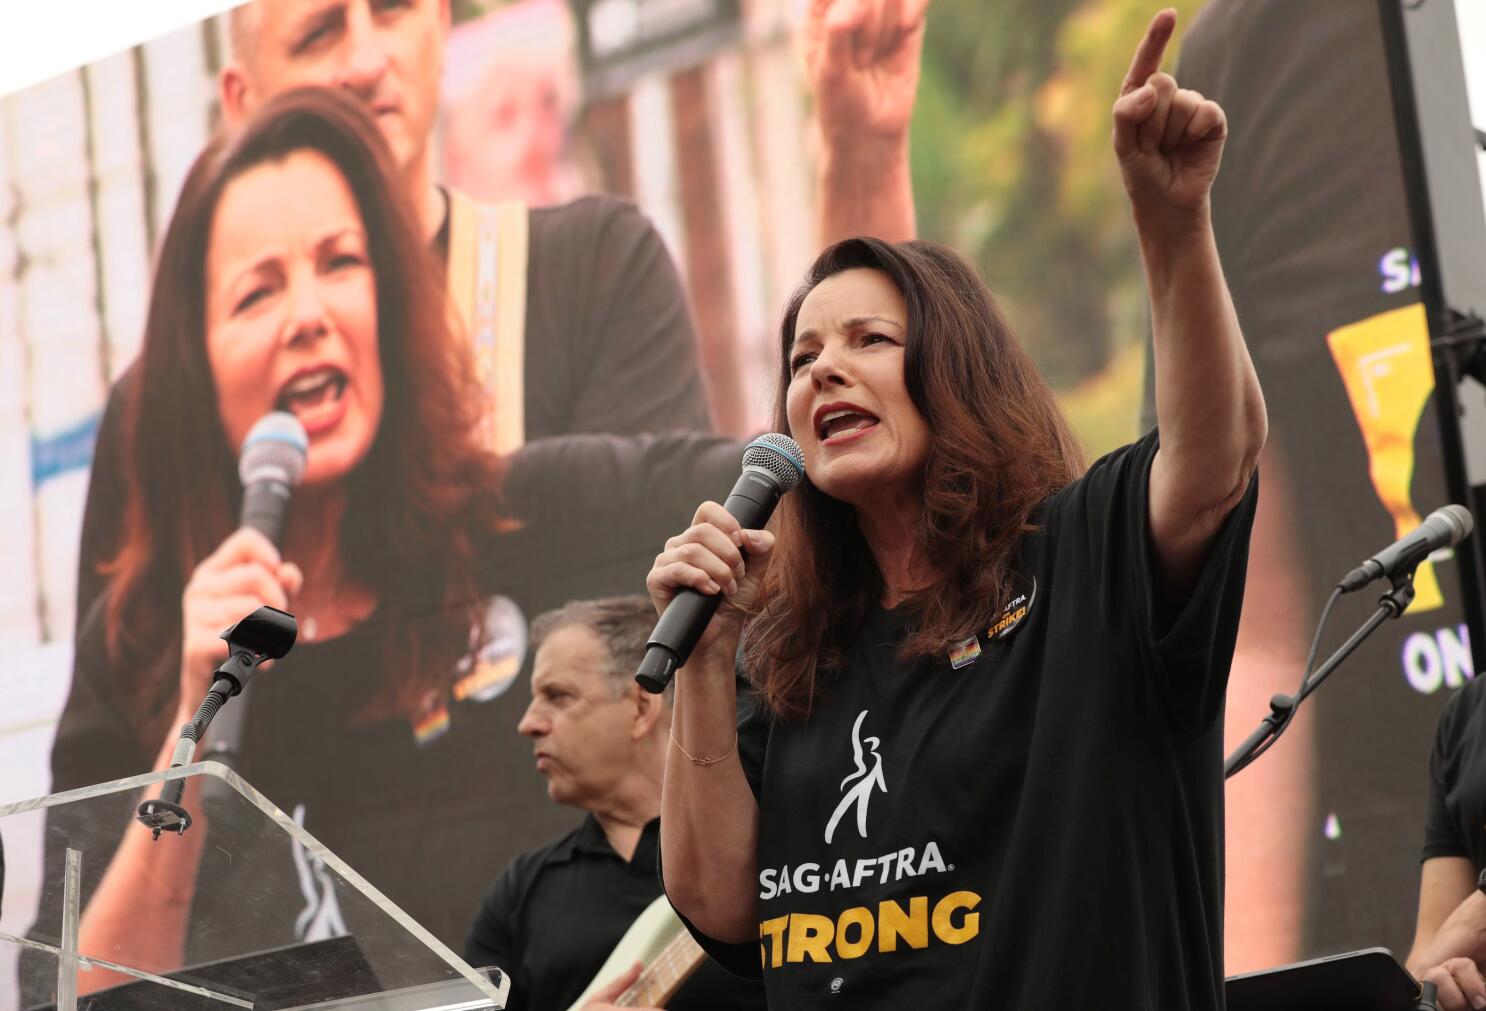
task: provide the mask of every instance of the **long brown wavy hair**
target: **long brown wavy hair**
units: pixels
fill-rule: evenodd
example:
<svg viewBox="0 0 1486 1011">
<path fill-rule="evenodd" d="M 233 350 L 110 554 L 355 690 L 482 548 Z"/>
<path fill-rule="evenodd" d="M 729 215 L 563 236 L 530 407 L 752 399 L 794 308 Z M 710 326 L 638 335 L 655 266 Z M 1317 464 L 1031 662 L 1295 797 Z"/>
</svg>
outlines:
<svg viewBox="0 0 1486 1011">
<path fill-rule="evenodd" d="M 333 89 L 307 88 L 286 92 L 267 103 L 235 136 L 217 140 L 193 163 L 160 249 L 140 357 L 124 413 L 126 497 L 121 548 L 107 566 L 106 642 L 121 675 L 138 678 L 131 715 L 143 741 L 153 747 L 176 704 L 181 645 L 181 594 L 192 572 L 237 526 L 242 490 L 236 474 L 237 449 L 225 440 L 205 345 L 205 265 L 217 208 L 226 189 L 246 171 L 308 150 L 327 158 L 349 186 L 366 232 L 375 288 L 385 407 L 372 447 L 346 480 L 347 506 L 337 536 L 346 577 L 372 590 L 380 610 L 368 623 L 383 658 L 368 717 L 404 713 L 414 718 L 452 683 L 481 615 L 474 557 L 483 533 L 493 532 L 501 466 L 478 442 L 484 395 L 466 344 L 451 331 L 441 268 L 420 234 L 419 223 L 381 133 L 357 100 Z"/>
<path fill-rule="evenodd" d="M 827 277 L 859 267 L 880 270 L 894 282 L 906 302 L 905 382 L 912 401 L 929 425 L 930 445 L 921 480 L 923 506 L 916 527 L 917 549 L 940 565 L 938 582 L 905 598 L 902 605 L 914 615 L 914 630 L 901 649 L 903 657 L 940 653 L 990 624 L 1008 600 L 1015 552 L 1038 504 L 1084 472 L 1084 451 L 1046 382 L 1013 334 L 995 300 L 973 266 L 947 247 L 922 240 L 892 244 L 873 238 L 854 238 L 832 245 L 819 256 L 788 303 L 781 324 L 775 424 L 787 432 L 786 396 L 791 378 L 789 363 L 799 312 L 808 294 Z M 781 501 L 774 518 L 777 541 L 757 611 L 745 638 L 745 662 L 769 709 L 784 719 L 808 715 L 824 673 L 839 672 L 845 651 L 858 636 L 869 611 L 881 599 L 885 585 L 850 507 L 815 488 L 808 479 Z"/>
</svg>

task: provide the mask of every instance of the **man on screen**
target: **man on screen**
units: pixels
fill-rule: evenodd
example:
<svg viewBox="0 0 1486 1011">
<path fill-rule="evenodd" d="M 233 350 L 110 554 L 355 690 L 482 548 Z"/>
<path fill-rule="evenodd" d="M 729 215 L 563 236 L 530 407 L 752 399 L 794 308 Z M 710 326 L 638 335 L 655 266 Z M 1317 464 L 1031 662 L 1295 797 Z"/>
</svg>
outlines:
<svg viewBox="0 0 1486 1011">
<path fill-rule="evenodd" d="M 551 800 L 587 812 L 581 826 L 553 843 L 520 855 L 498 878 L 481 905 L 466 942 L 465 959 L 473 965 L 497 965 L 512 977 L 511 1010 L 562 1011 L 582 994 L 631 923 L 662 892 L 656 870 L 661 783 L 670 728 L 672 693 L 649 695 L 632 680 L 655 622 L 655 608 L 645 596 L 574 602 L 537 618 L 530 632 L 535 651 L 531 702 L 517 729 L 530 739 Z M 704 963 L 667 1005 L 672 1010 L 764 1007 L 761 986 L 730 977 L 698 952 Z M 633 978 L 633 972 L 605 982 L 601 995 L 614 999 Z"/>
</svg>

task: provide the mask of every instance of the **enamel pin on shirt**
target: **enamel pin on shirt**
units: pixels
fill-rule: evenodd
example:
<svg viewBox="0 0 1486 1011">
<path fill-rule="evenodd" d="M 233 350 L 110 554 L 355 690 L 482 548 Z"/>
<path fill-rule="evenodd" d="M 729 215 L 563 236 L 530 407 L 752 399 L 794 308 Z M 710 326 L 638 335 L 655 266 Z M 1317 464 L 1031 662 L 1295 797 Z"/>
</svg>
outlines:
<svg viewBox="0 0 1486 1011">
<path fill-rule="evenodd" d="M 986 631 L 986 640 L 990 642 L 1009 638 L 1025 620 L 1035 600 L 1037 588 L 1035 577 L 1029 577 L 1025 580 L 1015 579 L 1012 599 L 1003 610 L 1000 616 Z M 979 636 L 971 636 L 949 648 L 948 655 L 952 669 L 958 670 L 974 663 L 982 653 Z"/>
<path fill-rule="evenodd" d="M 1011 600 L 1003 610 L 1002 614 L 986 631 L 987 640 L 1003 640 L 1009 638 L 1024 621 L 1030 612 L 1036 598 L 1037 586 L 1035 577 L 1028 577 L 1026 583 L 1016 580 L 1020 585 L 1015 589 Z"/>
<path fill-rule="evenodd" d="M 978 636 L 972 636 L 949 648 L 949 657 L 952 669 L 958 670 L 975 662 L 981 653 L 981 649 Z"/>
</svg>

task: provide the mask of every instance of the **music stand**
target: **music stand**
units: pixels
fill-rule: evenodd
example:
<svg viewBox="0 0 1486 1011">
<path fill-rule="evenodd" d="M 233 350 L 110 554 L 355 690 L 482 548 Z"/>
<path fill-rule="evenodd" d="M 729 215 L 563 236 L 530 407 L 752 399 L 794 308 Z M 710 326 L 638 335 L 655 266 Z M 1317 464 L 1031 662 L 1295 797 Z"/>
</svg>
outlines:
<svg viewBox="0 0 1486 1011">
<path fill-rule="evenodd" d="M 1281 1008 L 1291 1011 L 1410 1011 L 1419 995 L 1419 984 L 1386 948 L 1374 948 L 1335 955 L 1231 977 L 1225 981 L 1227 1011 L 1271 1011 Z"/>
</svg>

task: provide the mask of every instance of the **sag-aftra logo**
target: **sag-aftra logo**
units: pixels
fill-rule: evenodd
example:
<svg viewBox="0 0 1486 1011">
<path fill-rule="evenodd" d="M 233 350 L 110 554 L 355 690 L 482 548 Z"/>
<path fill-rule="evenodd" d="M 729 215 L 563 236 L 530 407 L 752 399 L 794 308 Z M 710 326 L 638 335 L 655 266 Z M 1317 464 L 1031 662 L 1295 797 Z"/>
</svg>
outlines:
<svg viewBox="0 0 1486 1011">
<path fill-rule="evenodd" d="M 770 917 L 760 923 L 761 951 L 764 967 L 780 968 L 789 963 L 818 962 L 859 958 L 871 951 L 884 953 L 927 948 L 931 942 L 959 945 L 979 935 L 981 895 L 957 889 L 936 897 L 924 894 L 879 899 L 872 905 L 856 905 L 832 915 L 794 911 Z M 787 896 L 842 891 L 866 891 L 913 878 L 926 878 L 952 872 L 937 843 L 930 838 L 917 845 L 898 847 L 880 855 L 853 859 L 838 857 L 762 869 L 759 878 L 761 902 L 776 903 Z M 853 837 L 849 830 L 837 832 L 850 812 L 858 838 L 869 839 L 869 810 L 873 796 L 889 790 L 881 739 L 863 731 L 870 712 L 864 709 L 853 723 L 850 742 L 851 766 L 840 786 L 842 797 L 826 823 L 823 840 L 829 848 L 841 835 L 843 843 Z"/>
<path fill-rule="evenodd" d="M 879 750 L 880 740 L 876 737 L 867 737 L 865 741 L 873 763 L 870 771 L 864 759 L 864 743 L 860 733 L 868 711 L 864 709 L 857 718 L 852 728 L 852 742 L 855 770 L 843 780 L 840 789 L 846 792 L 827 823 L 824 838 L 828 846 L 842 817 L 851 806 L 856 808 L 856 821 L 859 834 L 862 839 L 867 839 L 867 819 L 869 802 L 875 790 L 887 791 L 883 770 L 883 760 Z M 854 782 L 854 786 L 847 792 L 847 786 Z"/>
</svg>

